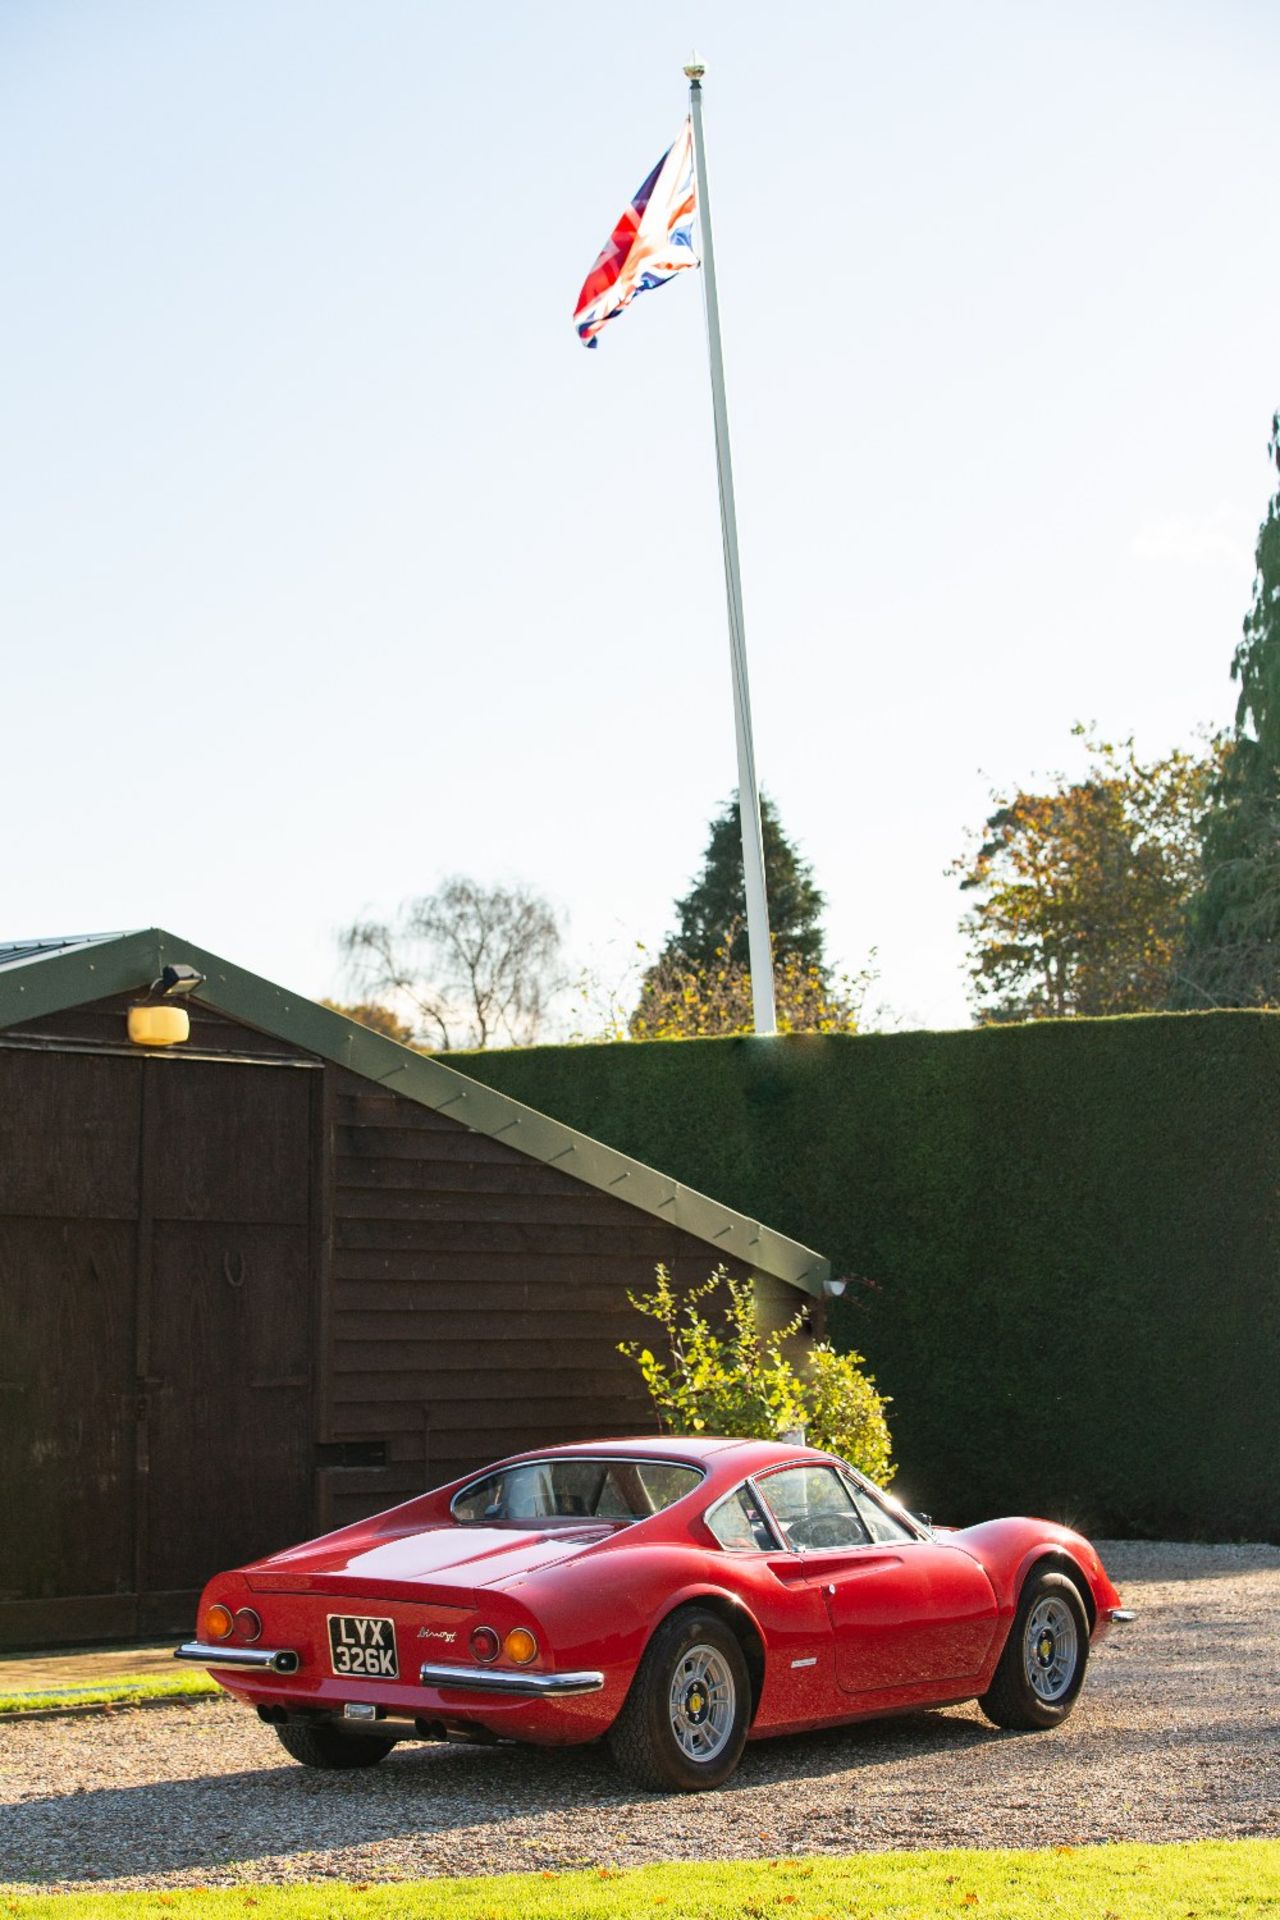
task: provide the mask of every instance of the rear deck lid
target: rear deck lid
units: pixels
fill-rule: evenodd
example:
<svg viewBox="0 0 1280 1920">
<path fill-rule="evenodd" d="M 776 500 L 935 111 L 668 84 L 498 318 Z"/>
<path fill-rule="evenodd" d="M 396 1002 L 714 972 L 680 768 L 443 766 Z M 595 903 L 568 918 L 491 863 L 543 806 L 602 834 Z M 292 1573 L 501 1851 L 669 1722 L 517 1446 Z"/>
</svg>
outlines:
<svg viewBox="0 0 1280 1920">
<path fill-rule="evenodd" d="M 473 1602 L 475 1589 L 493 1586 L 569 1559 L 613 1536 L 611 1524 L 537 1530 L 446 1524 L 378 1538 L 352 1549 L 324 1541 L 260 1563 L 245 1574 L 250 1588 L 262 1592 L 305 1592 L 430 1599 L 442 1604 L 467 1605 Z"/>
</svg>

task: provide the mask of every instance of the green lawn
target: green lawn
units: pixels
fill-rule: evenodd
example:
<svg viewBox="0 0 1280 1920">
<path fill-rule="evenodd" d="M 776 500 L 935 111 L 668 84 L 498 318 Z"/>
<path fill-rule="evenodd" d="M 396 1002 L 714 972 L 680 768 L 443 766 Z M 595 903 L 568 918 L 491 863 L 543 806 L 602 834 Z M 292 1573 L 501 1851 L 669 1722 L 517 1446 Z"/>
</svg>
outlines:
<svg viewBox="0 0 1280 1920">
<path fill-rule="evenodd" d="M 149 1675 L 115 1676 L 99 1685 L 46 1691 L 0 1692 L 0 1715 L 21 1711 L 40 1711 L 69 1706 L 130 1704 L 143 1700 L 203 1696 L 221 1691 L 206 1673 L 187 1670 L 159 1676 Z"/>
<path fill-rule="evenodd" d="M 871 1853 L 852 1857 L 758 1862 L 679 1864 L 644 1868 L 368 1885 L 249 1886 L 138 1894 L 0 1896 L 0 1912 L 35 1920 L 160 1920 L 430 1920 L 680 1920 L 924 1920 L 951 1914 L 994 1920 L 1219 1920 L 1280 1914 L 1280 1840 L 1247 1840 L 1163 1846 L 1128 1844 L 1022 1852 Z"/>
</svg>

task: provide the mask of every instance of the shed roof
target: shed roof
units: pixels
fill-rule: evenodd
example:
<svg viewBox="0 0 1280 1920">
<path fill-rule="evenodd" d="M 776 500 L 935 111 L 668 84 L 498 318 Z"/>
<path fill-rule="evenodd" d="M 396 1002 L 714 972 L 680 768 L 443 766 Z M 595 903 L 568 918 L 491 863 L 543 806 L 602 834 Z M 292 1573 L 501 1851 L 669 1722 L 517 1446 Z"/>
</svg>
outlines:
<svg viewBox="0 0 1280 1920">
<path fill-rule="evenodd" d="M 168 964 L 188 964 L 205 977 L 193 999 L 247 1026 L 275 1036 L 532 1157 L 701 1239 L 723 1256 L 820 1297 L 831 1264 L 813 1250 L 642 1163 L 444 1064 L 238 967 L 160 928 L 0 942 L 0 1031 L 105 998 L 147 987 Z"/>
<path fill-rule="evenodd" d="M 63 952 L 129 937 L 119 932 L 35 938 L 0 943 L 0 969 L 21 964 L 30 959 L 57 952 Z"/>
</svg>

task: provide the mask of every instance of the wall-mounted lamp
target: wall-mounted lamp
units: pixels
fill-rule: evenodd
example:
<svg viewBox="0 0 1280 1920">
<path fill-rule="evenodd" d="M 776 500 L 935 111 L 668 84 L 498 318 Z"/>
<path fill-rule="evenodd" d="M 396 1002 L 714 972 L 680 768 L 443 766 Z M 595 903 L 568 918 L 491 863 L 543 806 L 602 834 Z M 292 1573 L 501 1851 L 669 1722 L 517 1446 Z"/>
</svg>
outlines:
<svg viewBox="0 0 1280 1920">
<path fill-rule="evenodd" d="M 837 1298 L 845 1293 L 848 1283 L 846 1278 L 829 1278 L 823 1282 L 823 1290 L 826 1297 Z"/>
<path fill-rule="evenodd" d="M 177 963 L 165 966 L 160 976 L 152 983 L 144 1000 L 128 1009 L 127 1020 L 128 1037 L 133 1044 L 146 1047 L 167 1047 L 187 1041 L 190 1036 L 190 1018 L 186 1007 L 175 1003 L 185 998 L 203 983 L 205 977 L 189 965 Z"/>
<path fill-rule="evenodd" d="M 167 998 L 178 998 L 187 996 L 204 983 L 206 977 L 184 962 L 166 965 L 157 980 L 153 982 L 149 991 L 151 996 L 161 995 Z"/>
</svg>

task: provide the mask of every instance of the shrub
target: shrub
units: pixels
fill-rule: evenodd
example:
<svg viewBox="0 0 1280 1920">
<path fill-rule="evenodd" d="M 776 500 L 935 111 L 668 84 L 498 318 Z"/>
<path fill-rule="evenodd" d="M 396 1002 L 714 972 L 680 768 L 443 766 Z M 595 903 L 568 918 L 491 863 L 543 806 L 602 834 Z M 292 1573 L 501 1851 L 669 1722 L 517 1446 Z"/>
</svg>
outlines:
<svg viewBox="0 0 1280 1920">
<path fill-rule="evenodd" d="M 887 1403 L 862 1369 L 863 1356 L 855 1352 L 839 1353 L 826 1341 L 809 1347 L 796 1368 L 782 1349 L 802 1331 L 803 1311 L 779 1331 L 763 1336 L 757 1326 L 753 1285 L 718 1266 L 708 1280 L 677 1298 L 667 1268 L 658 1264 L 654 1292 L 629 1296 L 633 1306 L 661 1326 L 668 1355 L 665 1360 L 637 1341 L 620 1343 L 619 1351 L 637 1362 L 664 1431 L 721 1434 L 730 1437 L 776 1438 L 795 1429 L 804 1430 L 808 1443 L 843 1458 L 883 1486 L 892 1477 L 891 1444 L 884 1408 Z M 702 1305 L 726 1286 L 729 1300 L 722 1317 L 713 1320 Z"/>
</svg>

